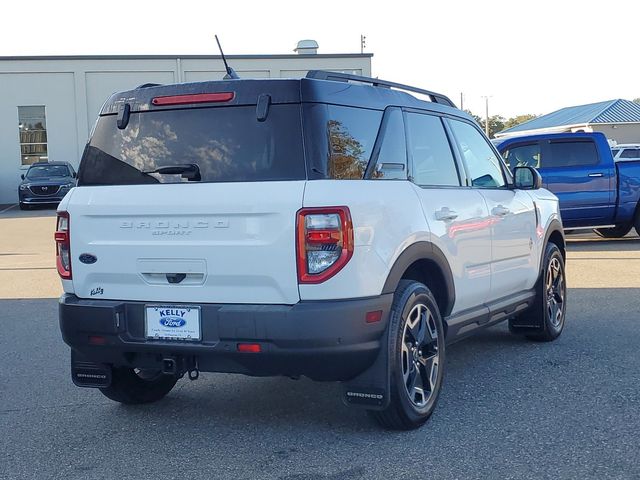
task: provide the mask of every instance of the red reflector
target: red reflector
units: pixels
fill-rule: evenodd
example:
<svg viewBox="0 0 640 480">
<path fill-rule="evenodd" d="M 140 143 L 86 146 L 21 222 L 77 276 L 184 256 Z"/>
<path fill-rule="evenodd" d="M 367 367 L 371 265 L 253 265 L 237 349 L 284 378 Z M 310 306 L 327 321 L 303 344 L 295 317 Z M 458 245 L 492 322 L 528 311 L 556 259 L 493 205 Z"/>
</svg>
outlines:
<svg viewBox="0 0 640 480">
<path fill-rule="evenodd" d="M 54 238 L 56 242 L 67 242 L 67 232 L 56 231 L 54 234 Z"/>
<path fill-rule="evenodd" d="M 366 323 L 372 323 L 379 322 L 382 318 L 382 313 L 384 313 L 380 310 L 376 311 L 366 312 L 365 319 Z"/>
<path fill-rule="evenodd" d="M 336 243 L 340 241 L 341 237 L 341 232 L 338 230 L 312 230 L 307 232 L 307 241 L 317 243 Z"/>
<path fill-rule="evenodd" d="M 232 100 L 235 96 L 234 92 L 222 92 L 218 93 L 191 94 L 171 96 L 157 97 L 153 98 L 152 104 L 161 106 L 166 105 L 177 105 L 199 103 L 226 102 Z"/>
<path fill-rule="evenodd" d="M 261 352 L 261 348 L 260 344 L 259 344 L 238 343 L 240 344 L 237 344 L 237 349 L 239 352 L 248 353 L 257 353 Z"/>
<path fill-rule="evenodd" d="M 102 345 L 106 344 L 107 340 L 105 337 L 101 336 L 89 336 L 88 339 L 89 344 L 98 345 Z"/>
</svg>

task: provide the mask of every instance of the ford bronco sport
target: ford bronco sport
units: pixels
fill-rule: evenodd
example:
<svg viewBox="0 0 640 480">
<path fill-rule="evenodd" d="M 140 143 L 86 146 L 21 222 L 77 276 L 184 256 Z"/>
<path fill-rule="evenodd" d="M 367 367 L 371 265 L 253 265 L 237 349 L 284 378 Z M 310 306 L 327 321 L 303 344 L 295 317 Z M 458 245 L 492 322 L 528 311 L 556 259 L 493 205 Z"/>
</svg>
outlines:
<svg viewBox="0 0 640 480">
<path fill-rule="evenodd" d="M 553 341 L 563 330 L 566 310 L 565 246 L 557 199 L 541 186 L 540 175 L 531 167 L 517 167 L 513 175 L 470 116 L 455 108 L 451 100 L 437 93 L 365 77 L 315 71 L 301 79 L 229 80 L 173 85 L 147 85 L 112 96 L 103 107 L 81 160 L 77 184 L 59 206 L 56 234 L 57 266 L 65 292 L 58 303 L 63 340 L 71 347 L 73 381 L 76 385 L 99 388 L 106 397 L 129 405 L 156 401 L 166 396 L 183 375 L 195 380 L 200 372 L 230 372 L 257 376 L 280 375 L 343 382 L 343 401 L 365 408 L 386 428 L 408 429 L 420 426 L 433 412 L 443 380 L 446 344 L 506 319 L 512 331 L 538 341 Z"/>
</svg>

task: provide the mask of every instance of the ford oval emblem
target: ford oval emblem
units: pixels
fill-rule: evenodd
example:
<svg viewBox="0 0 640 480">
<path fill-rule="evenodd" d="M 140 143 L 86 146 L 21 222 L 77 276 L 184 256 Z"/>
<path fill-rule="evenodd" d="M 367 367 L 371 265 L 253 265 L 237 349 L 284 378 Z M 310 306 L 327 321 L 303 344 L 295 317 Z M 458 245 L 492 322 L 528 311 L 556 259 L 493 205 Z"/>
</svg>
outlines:
<svg viewBox="0 0 640 480">
<path fill-rule="evenodd" d="M 92 264 L 96 262 L 97 261 L 97 257 L 91 254 L 85 253 L 84 253 L 79 256 L 80 263 L 81 262 L 85 264 Z"/>
<path fill-rule="evenodd" d="M 160 319 L 160 324 L 166 327 L 174 328 L 178 328 L 183 326 L 187 323 L 186 322 L 183 318 L 172 316 L 167 316 Z"/>
</svg>

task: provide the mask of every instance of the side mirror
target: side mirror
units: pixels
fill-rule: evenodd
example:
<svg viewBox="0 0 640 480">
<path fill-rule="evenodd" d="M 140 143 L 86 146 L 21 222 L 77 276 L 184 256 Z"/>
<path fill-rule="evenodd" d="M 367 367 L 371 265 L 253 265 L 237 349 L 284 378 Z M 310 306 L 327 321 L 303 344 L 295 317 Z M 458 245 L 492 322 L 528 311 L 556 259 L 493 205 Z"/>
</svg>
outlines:
<svg viewBox="0 0 640 480">
<path fill-rule="evenodd" d="M 73 178 L 77 178 L 77 173 L 75 172 L 73 172 L 72 176 Z"/>
<path fill-rule="evenodd" d="M 540 189 L 542 186 L 542 178 L 538 171 L 534 168 L 529 166 L 520 166 L 514 168 L 514 184 L 516 189 L 533 190 Z"/>
<path fill-rule="evenodd" d="M 21 174 L 21 179 L 24 180 L 25 179 L 25 175 L 23 174 Z"/>
</svg>

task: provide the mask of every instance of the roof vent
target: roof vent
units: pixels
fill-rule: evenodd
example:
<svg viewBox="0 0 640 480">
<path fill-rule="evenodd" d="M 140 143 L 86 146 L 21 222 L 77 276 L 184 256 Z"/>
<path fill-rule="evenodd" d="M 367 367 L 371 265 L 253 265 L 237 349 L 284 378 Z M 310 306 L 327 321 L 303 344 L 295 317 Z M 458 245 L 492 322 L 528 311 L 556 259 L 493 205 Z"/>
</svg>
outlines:
<svg viewBox="0 0 640 480">
<path fill-rule="evenodd" d="M 315 40 L 311 40 L 307 39 L 308 40 L 302 40 L 297 43 L 297 47 L 294 50 L 297 54 L 302 55 L 313 54 L 317 54 L 317 49 L 319 48 L 318 44 Z"/>
</svg>

